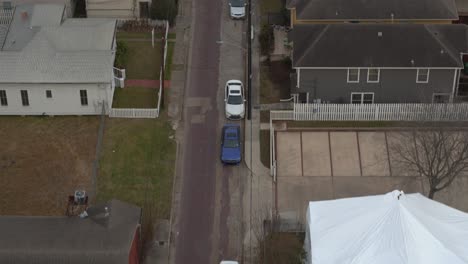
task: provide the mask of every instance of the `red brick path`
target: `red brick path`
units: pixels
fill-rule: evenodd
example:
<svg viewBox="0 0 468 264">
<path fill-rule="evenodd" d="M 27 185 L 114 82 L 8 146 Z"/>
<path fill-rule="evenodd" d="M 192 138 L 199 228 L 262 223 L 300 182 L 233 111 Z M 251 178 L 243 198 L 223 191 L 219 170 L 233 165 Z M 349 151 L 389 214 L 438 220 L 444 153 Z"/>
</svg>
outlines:
<svg viewBox="0 0 468 264">
<path fill-rule="evenodd" d="M 126 79 L 125 82 L 125 87 L 136 87 L 155 88 L 159 88 L 159 80 L 148 80 L 142 79 L 144 80 L 136 79 L 138 80 L 132 79 Z M 164 82 L 164 86 L 165 88 L 169 88 L 170 84 L 170 81 L 169 80 L 165 80 Z"/>
</svg>

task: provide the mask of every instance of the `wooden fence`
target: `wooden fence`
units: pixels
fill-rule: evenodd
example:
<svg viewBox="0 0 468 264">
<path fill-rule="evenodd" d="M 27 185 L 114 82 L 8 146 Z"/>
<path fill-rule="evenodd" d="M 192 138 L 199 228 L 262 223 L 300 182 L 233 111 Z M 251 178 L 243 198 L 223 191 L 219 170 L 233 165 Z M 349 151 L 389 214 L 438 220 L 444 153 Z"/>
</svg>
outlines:
<svg viewBox="0 0 468 264">
<path fill-rule="evenodd" d="M 155 118 L 159 116 L 159 109 L 153 108 L 148 109 L 140 108 L 142 109 L 136 108 L 111 108 L 109 112 L 109 116 L 111 117 L 124 118 Z"/>
<path fill-rule="evenodd" d="M 276 111 L 271 111 L 270 115 L 272 120 L 320 121 L 468 121 L 468 104 L 464 103 L 455 103 L 453 104 L 294 104 L 292 110 Z"/>
</svg>

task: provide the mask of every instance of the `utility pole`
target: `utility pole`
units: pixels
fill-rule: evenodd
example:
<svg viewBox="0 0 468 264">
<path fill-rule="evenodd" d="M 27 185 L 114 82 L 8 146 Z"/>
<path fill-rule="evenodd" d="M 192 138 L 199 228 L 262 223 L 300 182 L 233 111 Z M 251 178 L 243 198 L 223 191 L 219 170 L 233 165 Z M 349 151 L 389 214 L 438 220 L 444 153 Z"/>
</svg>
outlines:
<svg viewBox="0 0 468 264">
<path fill-rule="evenodd" d="M 247 61 L 248 59 L 247 67 L 248 77 L 247 75 L 248 81 L 248 85 L 247 83 L 248 91 L 247 89 L 248 95 L 248 100 L 247 119 L 251 121 L 252 103 L 252 46 L 251 48 L 252 42 L 252 25 L 251 21 L 252 5 L 252 1 L 248 0 L 248 31 L 247 38 L 248 44 Z"/>
</svg>

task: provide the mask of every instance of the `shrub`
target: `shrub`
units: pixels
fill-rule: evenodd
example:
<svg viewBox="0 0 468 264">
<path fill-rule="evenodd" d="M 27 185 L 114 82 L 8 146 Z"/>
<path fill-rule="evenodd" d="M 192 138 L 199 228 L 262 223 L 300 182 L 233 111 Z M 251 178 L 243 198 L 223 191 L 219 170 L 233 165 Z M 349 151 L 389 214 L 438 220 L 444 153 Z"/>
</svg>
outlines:
<svg viewBox="0 0 468 264">
<path fill-rule="evenodd" d="M 115 61 L 114 63 L 116 67 L 121 68 L 125 68 L 126 62 L 127 64 L 128 54 L 128 47 L 126 43 L 122 41 L 117 41 L 117 45 Z"/>
<path fill-rule="evenodd" d="M 268 25 L 264 25 L 261 30 L 259 37 L 260 45 L 260 51 L 262 55 L 269 55 L 273 48 L 274 40 L 274 36 L 273 29 L 272 27 Z"/>
</svg>

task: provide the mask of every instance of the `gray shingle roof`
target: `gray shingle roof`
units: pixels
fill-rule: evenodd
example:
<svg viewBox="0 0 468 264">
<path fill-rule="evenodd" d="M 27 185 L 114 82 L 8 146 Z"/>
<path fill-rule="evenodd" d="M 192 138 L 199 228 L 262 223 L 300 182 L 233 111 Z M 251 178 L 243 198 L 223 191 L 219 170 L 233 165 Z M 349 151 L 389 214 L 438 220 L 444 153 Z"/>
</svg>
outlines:
<svg viewBox="0 0 468 264">
<path fill-rule="evenodd" d="M 0 216 L 0 264 L 20 264 L 24 263 L 45 264 L 95 264 L 113 264 L 128 263 L 131 244 L 140 221 L 141 208 L 116 200 L 90 207 L 87 211 L 90 217 L 83 219 L 76 217 L 35 217 L 13 216 Z M 108 208 L 109 214 L 106 218 L 104 207 Z"/>
<path fill-rule="evenodd" d="M 13 20 L 0 53 L 0 82 L 5 83 L 109 83 L 112 78 L 112 71 L 114 55 L 112 48 L 114 38 L 116 21 L 112 19 L 68 19 L 62 22 L 62 18 L 55 15 L 48 19 L 41 17 L 51 12 L 43 8 L 39 8 L 35 5 L 23 5 L 16 8 Z M 53 8 L 56 12 L 63 11 L 63 5 L 61 9 Z M 58 5 L 45 5 L 45 7 L 56 6 Z M 24 12 L 28 12 L 25 17 Z"/>
<path fill-rule="evenodd" d="M 410 24 L 332 24 L 328 25 L 296 25 L 290 35 L 290 39 L 293 43 L 293 67 L 426 67 L 462 68 L 462 64 L 460 56 L 460 52 L 468 52 L 468 25 L 432 25 Z"/>
<path fill-rule="evenodd" d="M 408 19 L 431 19 L 454 20 L 458 19 L 457 9 L 454 0 L 362 0 L 293 0 L 287 5 L 291 8 L 295 6 L 298 19 L 313 19 L 348 20 L 381 19 L 390 20 L 392 12 L 395 19 L 403 20 Z"/>
</svg>

